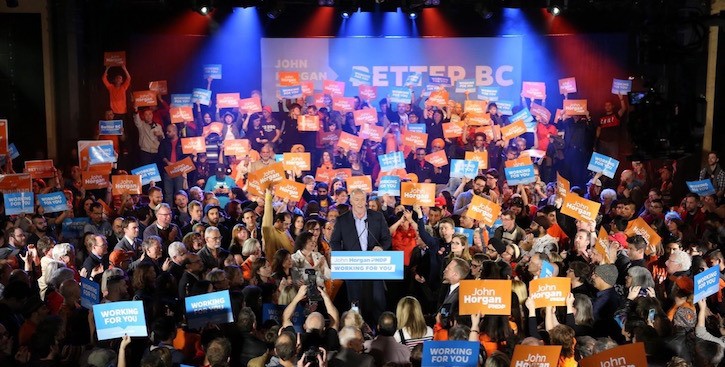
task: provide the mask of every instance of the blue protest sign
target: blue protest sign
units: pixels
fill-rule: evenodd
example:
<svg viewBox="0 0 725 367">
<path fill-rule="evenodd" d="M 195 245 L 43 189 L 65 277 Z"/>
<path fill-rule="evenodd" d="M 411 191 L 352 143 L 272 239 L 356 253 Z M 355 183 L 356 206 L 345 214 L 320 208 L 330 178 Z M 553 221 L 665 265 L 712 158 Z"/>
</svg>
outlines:
<svg viewBox="0 0 725 367">
<path fill-rule="evenodd" d="M 461 79 L 456 82 L 456 86 L 455 91 L 457 93 L 476 93 L 475 79 Z"/>
<path fill-rule="evenodd" d="M 90 164 L 111 163 L 116 162 L 116 155 L 112 143 L 108 144 L 96 145 L 88 147 L 89 158 L 90 160 Z"/>
<path fill-rule="evenodd" d="M 515 114 L 512 115 L 509 119 L 509 121 L 514 122 L 518 120 L 522 120 L 525 122 L 530 122 L 534 120 L 533 116 L 528 108 L 525 107 Z"/>
<path fill-rule="evenodd" d="M 703 196 L 712 195 L 716 193 L 713 185 L 711 180 L 705 179 L 706 180 L 694 181 L 686 181 L 689 190 L 693 193 Z"/>
<path fill-rule="evenodd" d="M 395 169 L 405 169 L 405 161 L 402 152 L 392 152 L 382 155 L 378 155 L 378 158 L 381 172 L 389 172 Z"/>
<path fill-rule="evenodd" d="M 366 67 L 353 66 L 352 69 L 349 80 L 353 85 L 370 85 L 372 76 Z"/>
<path fill-rule="evenodd" d="M 377 195 L 381 196 L 386 194 L 392 196 L 400 196 L 400 192 L 401 184 L 400 177 L 396 176 L 383 176 L 380 180 L 379 187 L 378 185 Z"/>
<path fill-rule="evenodd" d="M 123 124 L 123 120 L 100 120 L 99 123 L 99 135 L 122 135 L 121 131 Z"/>
<path fill-rule="evenodd" d="M 284 155 L 282 154 L 275 154 L 275 162 L 282 162 L 283 160 Z"/>
<path fill-rule="evenodd" d="M 480 343 L 475 341 L 425 341 L 423 344 L 423 354 L 421 366 L 424 367 L 474 367 L 478 366 Z"/>
<path fill-rule="evenodd" d="M 426 133 L 427 131 L 426 125 L 422 123 L 417 123 L 419 124 L 408 124 L 407 126 L 407 130 L 411 132 L 413 132 Z"/>
<path fill-rule="evenodd" d="M 460 227 L 455 227 L 454 232 L 457 233 L 465 235 L 467 237 L 467 241 L 469 245 L 473 245 L 474 230 Z"/>
<path fill-rule="evenodd" d="M 720 274 L 718 265 L 715 265 L 694 276 L 694 297 L 693 302 L 695 303 L 711 295 L 715 294 L 720 290 L 719 286 Z"/>
<path fill-rule="evenodd" d="M 422 96 L 426 97 L 430 96 L 431 92 L 437 91 L 440 90 L 440 87 L 436 85 L 432 84 L 427 84 L 425 89 L 422 92 Z"/>
<path fill-rule="evenodd" d="M 279 94 L 281 98 L 288 99 L 293 99 L 301 97 L 303 93 L 302 94 L 302 89 L 301 85 L 295 85 L 297 86 L 292 86 L 280 87 L 279 90 Z"/>
<path fill-rule="evenodd" d="M 406 86 L 418 86 L 420 83 L 422 74 L 417 72 L 416 73 L 412 73 L 408 75 L 404 84 Z"/>
<path fill-rule="evenodd" d="M 195 88 L 193 91 L 191 101 L 193 103 L 198 103 L 202 105 L 209 106 L 211 102 L 211 98 L 212 92 L 213 91 L 199 88 Z"/>
<path fill-rule="evenodd" d="M 461 178 L 467 178 L 474 179 L 478 174 L 479 161 L 475 160 L 470 160 L 450 159 L 450 177 Z"/>
<path fill-rule="evenodd" d="M 160 173 L 158 169 L 157 164 L 152 163 L 147 165 L 136 168 L 130 171 L 132 175 L 137 175 L 141 176 L 141 181 L 142 185 L 146 185 L 151 182 L 155 182 L 157 183 L 161 182 L 161 178 Z"/>
<path fill-rule="evenodd" d="M 21 192 L 17 193 L 5 193 L 4 197 L 5 215 L 12 215 L 32 213 L 34 212 L 34 194 L 31 192 Z"/>
<path fill-rule="evenodd" d="M 67 218 L 63 220 L 62 225 L 62 232 L 61 234 L 64 240 L 80 238 L 84 233 L 84 228 L 87 223 L 89 223 L 89 217 L 79 217 L 77 218 Z"/>
<path fill-rule="evenodd" d="M 212 78 L 213 79 L 222 79 L 222 65 L 220 64 L 207 64 L 202 67 L 204 68 L 203 69 L 204 79 Z"/>
<path fill-rule="evenodd" d="M 615 159 L 599 153 L 593 152 L 589 163 L 587 169 L 597 173 L 600 172 L 605 176 L 610 178 L 614 178 L 619 164 L 619 161 Z"/>
<path fill-rule="evenodd" d="M 540 273 L 539 276 L 541 278 L 553 277 L 554 272 L 554 268 L 552 264 L 546 260 L 542 260 Z"/>
<path fill-rule="evenodd" d="M 525 184 L 532 183 L 536 181 L 534 169 L 533 165 L 523 165 L 525 166 L 512 167 L 508 167 L 504 168 L 506 178 L 508 185 L 513 186 L 520 184 Z"/>
<path fill-rule="evenodd" d="M 496 103 L 498 111 L 501 115 L 513 115 L 513 107 L 514 103 L 512 101 L 506 100 L 497 100 Z M 508 121 L 516 121 L 514 120 L 508 119 L 510 120 Z"/>
<path fill-rule="evenodd" d="M 282 315 L 284 310 L 287 306 L 268 303 L 264 303 L 262 310 L 262 322 L 270 320 L 276 321 L 280 324 L 282 324 Z M 297 332 L 301 332 L 305 320 L 304 307 L 299 304 L 295 309 L 295 311 L 291 317 L 291 321 L 294 327 Z"/>
<path fill-rule="evenodd" d="M 392 87 L 390 91 L 391 92 L 389 100 L 390 103 L 411 103 L 412 93 L 410 89 L 406 87 Z"/>
<path fill-rule="evenodd" d="M 193 106 L 192 99 L 192 94 L 172 94 L 171 97 L 171 106 L 174 107 L 191 107 Z"/>
<path fill-rule="evenodd" d="M 331 267 L 332 279 L 347 280 L 402 280 L 404 273 L 403 251 L 333 251 L 331 257 Z M 375 245 L 374 241 L 368 241 L 368 247 L 371 248 Z"/>
<path fill-rule="evenodd" d="M 612 94 L 623 95 L 625 95 L 632 91 L 632 82 L 631 80 L 627 80 L 613 79 L 612 90 Z"/>
<path fill-rule="evenodd" d="M 498 95 L 499 89 L 496 87 L 478 87 L 477 99 L 482 100 L 486 100 L 490 102 L 494 102 L 498 101 Z"/>
<path fill-rule="evenodd" d="M 51 193 L 38 195 L 38 201 L 41 207 L 43 207 L 44 212 L 47 213 L 63 212 L 68 210 L 68 206 L 66 197 L 63 192 L 53 192 Z"/>
<path fill-rule="evenodd" d="M 451 84 L 451 79 L 450 77 L 440 76 L 435 76 L 431 75 L 430 77 L 429 75 L 429 82 L 436 85 L 443 86 L 450 86 Z"/>
<path fill-rule="evenodd" d="M 101 289 L 99 284 L 93 281 L 83 277 L 81 279 L 81 298 L 80 302 L 82 307 L 90 310 L 95 305 L 100 303 L 100 297 Z"/>
<path fill-rule="evenodd" d="M 123 337 L 126 334 L 132 337 L 144 337 L 148 336 L 144 310 L 142 301 L 125 301 L 121 302 L 113 302 L 93 305 L 93 314 L 97 332 L 98 340 L 105 340 Z"/>
<path fill-rule="evenodd" d="M 185 298 L 186 316 L 188 326 L 193 329 L 198 329 L 202 328 L 208 324 L 214 324 L 229 323 L 234 321 L 232 311 L 232 307 L 228 290 L 221 291 L 195 296 Z"/>
</svg>

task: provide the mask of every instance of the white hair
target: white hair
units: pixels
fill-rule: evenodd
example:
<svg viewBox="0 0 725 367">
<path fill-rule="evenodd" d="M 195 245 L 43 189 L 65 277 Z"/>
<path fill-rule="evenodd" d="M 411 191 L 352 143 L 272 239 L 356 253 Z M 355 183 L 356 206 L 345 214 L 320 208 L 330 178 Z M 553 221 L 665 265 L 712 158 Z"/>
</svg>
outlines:
<svg viewBox="0 0 725 367">
<path fill-rule="evenodd" d="M 259 241 L 255 238 L 249 238 L 247 239 L 246 239 L 242 246 L 242 256 L 249 256 L 253 254 L 257 251 L 257 247 L 260 246 Z"/>
<path fill-rule="evenodd" d="M 62 267 L 64 268 L 59 268 L 54 271 L 50 276 L 49 285 L 53 285 L 54 289 L 59 290 L 61 284 L 67 280 L 74 279 L 75 271 L 66 267 Z"/>
<path fill-rule="evenodd" d="M 46 263 L 42 268 L 42 278 L 47 286 L 50 282 L 51 278 L 55 271 L 61 268 L 66 268 L 65 263 L 61 261 L 54 260 Z"/>
<path fill-rule="evenodd" d="M 186 247 L 185 246 L 182 242 L 176 241 L 170 244 L 167 250 L 168 254 L 169 257 L 173 258 L 179 255 L 179 252 L 182 250 L 186 251 Z"/>
<path fill-rule="evenodd" d="M 600 198 L 603 202 L 604 201 L 607 199 L 613 200 L 617 198 L 617 194 L 615 190 L 611 189 L 604 189 L 600 194 Z"/>
<path fill-rule="evenodd" d="M 344 326 L 339 332 L 339 339 L 341 347 L 348 348 L 351 341 L 358 338 L 362 340 L 362 333 L 360 329 L 352 326 Z"/>
<path fill-rule="evenodd" d="M 692 264 L 692 260 L 690 256 L 685 252 L 681 250 L 676 250 L 669 255 L 668 260 L 673 263 L 680 264 L 681 266 L 681 271 L 685 271 L 690 269 Z"/>
<path fill-rule="evenodd" d="M 115 268 L 110 268 L 104 271 L 102 275 L 101 286 L 101 292 L 105 295 L 108 291 L 107 286 L 107 282 L 108 278 L 115 276 L 125 276 L 125 272 L 122 269 L 113 267 Z"/>
<path fill-rule="evenodd" d="M 74 246 L 69 243 L 60 243 L 55 245 L 52 249 L 52 258 L 57 261 L 62 261 L 62 257 L 65 256 L 70 256 L 71 253 L 74 252 Z"/>
<path fill-rule="evenodd" d="M 214 226 L 210 226 L 205 229 L 204 236 L 205 238 L 215 232 L 217 233 L 221 233 L 220 232 L 218 228 Z"/>
</svg>

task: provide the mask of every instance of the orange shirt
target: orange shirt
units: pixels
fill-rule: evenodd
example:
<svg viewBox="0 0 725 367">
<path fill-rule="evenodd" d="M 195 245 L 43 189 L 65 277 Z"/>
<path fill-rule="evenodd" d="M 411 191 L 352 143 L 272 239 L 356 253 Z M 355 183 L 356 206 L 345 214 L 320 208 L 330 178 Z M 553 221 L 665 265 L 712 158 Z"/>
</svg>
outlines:
<svg viewBox="0 0 725 367">
<path fill-rule="evenodd" d="M 126 92 L 130 85 L 130 77 L 125 78 L 125 80 L 120 87 L 117 87 L 113 84 L 109 82 L 107 77 L 105 74 L 102 79 L 104 84 L 109 92 L 110 98 L 110 106 L 112 111 L 116 114 L 127 114 Z"/>
</svg>

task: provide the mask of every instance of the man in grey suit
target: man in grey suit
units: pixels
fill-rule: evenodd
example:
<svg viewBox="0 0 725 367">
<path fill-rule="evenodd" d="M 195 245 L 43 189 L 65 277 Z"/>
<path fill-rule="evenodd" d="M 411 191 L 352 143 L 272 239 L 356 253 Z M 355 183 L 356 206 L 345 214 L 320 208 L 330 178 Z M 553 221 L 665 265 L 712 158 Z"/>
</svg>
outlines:
<svg viewBox="0 0 725 367">
<path fill-rule="evenodd" d="M 382 213 L 367 209 L 367 196 L 361 189 L 356 189 L 351 192 L 350 199 L 351 209 L 337 218 L 330 242 L 330 246 L 333 251 L 379 251 L 390 250 L 392 243 L 392 239 L 388 225 Z M 348 300 L 352 303 L 360 302 L 359 305 L 362 316 L 370 325 L 374 325 L 385 308 L 386 302 L 383 281 L 359 280 L 361 281 L 346 281 Z"/>
</svg>

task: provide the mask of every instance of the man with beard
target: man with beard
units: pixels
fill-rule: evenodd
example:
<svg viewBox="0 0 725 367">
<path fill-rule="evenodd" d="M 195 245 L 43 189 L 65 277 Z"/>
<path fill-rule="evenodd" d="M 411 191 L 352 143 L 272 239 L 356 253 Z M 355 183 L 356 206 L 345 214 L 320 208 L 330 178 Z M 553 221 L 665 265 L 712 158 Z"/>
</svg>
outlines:
<svg viewBox="0 0 725 367">
<path fill-rule="evenodd" d="M 121 275 L 112 275 L 107 278 L 106 283 L 106 288 L 103 292 L 103 298 L 101 303 L 107 303 L 119 301 L 124 301 L 129 299 L 128 284 L 125 276 Z"/>
<path fill-rule="evenodd" d="M 558 248 L 557 243 L 557 239 L 548 234 L 547 231 L 550 225 L 549 221 L 546 217 L 538 216 L 530 223 L 529 232 L 521 243 L 522 249 L 529 251 L 532 253 L 546 253 L 548 256 L 552 251 L 557 252 Z"/>
<path fill-rule="evenodd" d="M 177 225 L 172 223 L 172 211 L 169 205 L 165 203 L 160 203 L 156 214 L 157 220 L 146 228 L 143 233 L 143 238 L 145 239 L 151 236 L 157 236 L 161 238 L 164 250 L 166 249 L 170 243 L 181 240 L 180 235 L 181 232 Z"/>
<path fill-rule="evenodd" d="M 31 220 L 33 225 L 31 234 L 27 240 L 27 244 L 37 244 L 38 240 L 44 236 L 48 236 L 55 239 L 53 235 L 46 232 L 48 227 L 46 218 L 38 214 L 34 214 Z"/>
<path fill-rule="evenodd" d="M 467 210 L 470 203 L 474 195 L 481 195 L 483 191 L 486 186 L 486 176 L 478 176 L 474 178 L 472 189 L 469 190 L 460 194 L 457 198 L 454 207 L 453 215 L 461 215 Z"/>
</svg>

